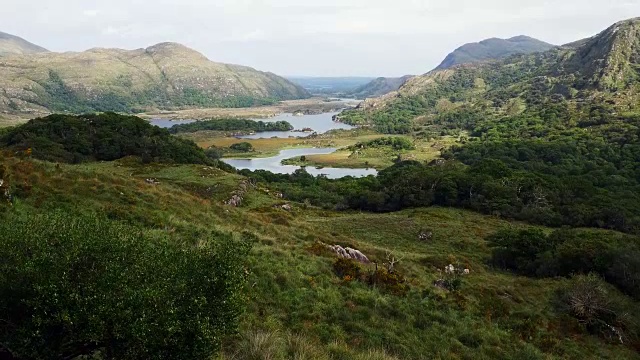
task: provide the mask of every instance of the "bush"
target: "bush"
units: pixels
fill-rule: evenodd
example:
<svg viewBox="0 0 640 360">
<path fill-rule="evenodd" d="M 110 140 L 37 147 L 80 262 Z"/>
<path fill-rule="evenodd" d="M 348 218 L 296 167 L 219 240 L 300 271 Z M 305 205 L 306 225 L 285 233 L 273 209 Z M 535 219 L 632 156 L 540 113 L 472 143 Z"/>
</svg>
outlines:
<svg viewBox="0 0 640 360">
<path fill-rule="evenodd" d="M 254 151 L 254 149 L 252 145 L 250 143 L 246 142 L 242 142 L 240 143 L 234 144 L 230 146 L 230 149 L 235 151 L 242 152 L 250 152 Z"/>
<path fill-rule="evenodd" d="M 553 248 L 548 238 L 542 231 L 537 229 L 513 230 L 501 230 L 488 238 L 489 246 L 493 248 L 492 263 L 496 266 L 506 269 L 514 270 L 519 273 L 532 276 L 535 275 L 540 265 L 539 260 L 540 256 Z"/>
<path fill-rule="evenodd" d="M 566 310 L 569 314 L 584 324 L 589 332 L 602 335 L 613 340 L 624 343 L 627 337 L 626 332 L 632 330 L 632 326 L 626 313 L 629 311 L 618 299 L 613 292 L 609 290 L 607 285 L 595 274 L 577 276 L 573 278 L 570 285 L 561 293 L 562 301 Z"/>
<path fill-rule="evenodd" d="M 334 262 L 333 268 L 337 276 L 343 279 L 357 280 L 361 278 L 361 274 L 362 276 L 360 265 L 355 261 L 351 259 L 346 259 L 340 258 Z"/>
<path fill-rule="evenodd" d="M 407 294 L 410 288 L 406 280 L 402 275 L 397 272 L 390 272 L 386 269 L 378 269 L 371 273 L 368 278 L 368 281 L 371 286 L 375 286 L 379 287 L 384 291 L 391 293 L 398 296 L 403 296 Z"/>
<path fill-rule="evenodd" d="M 207 243 L 197 248 L 182 246 L 172 242 L 152 239 L 139 230 L 90 215 L 75 216 L 61 213 L 50 213 L 42 215 L 12 216 L 0 223 L 0 297 L 1 320 L 0 325 L 0 342 L 23 359 L 45 359 L 74 358 L 80 355 L 91 355 L 99 350 L 105 359 L 139 358 L 158 359 L 210 358 L 219 348 L 223 336 L 234 332 L 243 304 L 242 290 L 245 282 L 243 262 L 248 252 L 248 244 L 234 241 L 230 235 L 217 234 Z"/>
<path fill-rule="evenodd" d="M 573 274 L 581 274 L 596 273 L 625 293 L 639 300 L 640 296 L 640 241 L 637 237 L 615 233 L 599 232 L 584 230 L 559 230 L 547 235 L 541 231 L 533 229 L 523 230 L 501 230 L 488 238 L 489 246 L 493 248 L 491 263 L 501 268 L 511 270 L 523 275 L 542 277 L 569 276 Z"/>
</svg>

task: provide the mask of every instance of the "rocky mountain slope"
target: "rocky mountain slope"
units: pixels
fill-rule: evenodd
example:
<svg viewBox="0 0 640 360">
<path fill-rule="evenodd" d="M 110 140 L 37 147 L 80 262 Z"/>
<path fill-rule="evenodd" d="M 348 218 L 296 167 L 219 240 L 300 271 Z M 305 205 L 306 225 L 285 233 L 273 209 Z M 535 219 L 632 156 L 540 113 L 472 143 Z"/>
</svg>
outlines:
<svg viewBox="0 0 640 360">
<path fill-rule="evenodd" d="M 407 75 L 399 78 L 390 78 L 380 77 L 366 84 L 359 87 L 347 95 L 357 99 L 363 99 L 381 96 L 397 90 L 408 80 L 413 76 Z"/>
<path fill-rule="evenodd" d="M 379 125 L 386 129 L 397 126 L 407 131 L 412 125 L 429 124 L 440 115 L 466 111 L 479 112 L 491 117 L 509 116 L 550 105 L 561 107 L 570 112 L 573 119 L 588 117 L 591 108 L 594 104 L 612 108 L 620 112 L 638 111 L 640 100 L 640 17 L 617 23 L 592 38 L 582 40 L 541 53 L 515 55 L 505 60 L 460 66 L 443 70 L 435 70 L 424 75 L 412 78 L 398 91 L 379 99 L 368 100 L 356 111 L 344 113 L 341 118 L 349 123 Z"/>
<path fill-rule="evenodd" d="M 149 108 L 212 107 L 241 107 L 271 103 L 280 100 L 304 98 L 310 96 L 304 89 L 274 74 L 260 71 L 247 67 L 213 62 L 198 52 L 176 43 L 163 43 L 143 49 L 132 50 L 110 49 L 93 49 L 79 53 L 46 53 L 31 55 L 13 55 L 0 58 L 0 112 L 64 111 L 75 112 L 112 110 L 126 112 Z"/>
<path fill-rule="evenodd" d="M 527 36 L 517 36 L 512 38 L 506 39 L 493 38 L 484 40 L 477 43 L 469 43 L 460 47 L 448 55 L 440 65 L 435 69 L 446 69 L 457 65 L 480 62 L 490 60 L 502 59 L 515 54 L 527 54 L 549 50 L 555 46 Z"/>
<path fill-rule="evenodd" d="M 29 42 L 19 37 L 9 34 L 0 31 L 0 56 L 8 55 L 13 54 L 29 54 L 49 52 L 44 48 Z"/>
</svg>

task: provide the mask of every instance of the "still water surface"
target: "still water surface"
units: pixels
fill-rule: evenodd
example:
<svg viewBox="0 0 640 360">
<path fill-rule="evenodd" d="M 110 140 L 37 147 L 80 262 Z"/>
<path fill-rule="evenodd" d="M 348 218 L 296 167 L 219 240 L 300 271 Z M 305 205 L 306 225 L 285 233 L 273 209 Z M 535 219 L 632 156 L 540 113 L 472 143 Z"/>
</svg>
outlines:
<svg viewBox="0 0 640 360">
<path fill-rule="evenodd" d="M 299 148 L 295 149 L 282 150 L 277 156 L 266 158 L 242 159 L 221 159 L 226 163 L 238 169 L 261 170 L 266 170 L 274 173 L 285 174 L 290 174 L 302 167 L 291 165 L 283 165 L 281 162 L 286 159 L 304 156 L 320 154 L 329 154 L 335 152 L 337 148 Z M 377 171 L 373 169 L 334 168 L 327 168 L 317 169 L 313 167 L 305 167 L 307 172 L 315 176 L 324 175 L 332 179 L 342 178 L 347 176 L 360 177 L 364 177 L 370 175 L 377 175 Z"/>
</svg>

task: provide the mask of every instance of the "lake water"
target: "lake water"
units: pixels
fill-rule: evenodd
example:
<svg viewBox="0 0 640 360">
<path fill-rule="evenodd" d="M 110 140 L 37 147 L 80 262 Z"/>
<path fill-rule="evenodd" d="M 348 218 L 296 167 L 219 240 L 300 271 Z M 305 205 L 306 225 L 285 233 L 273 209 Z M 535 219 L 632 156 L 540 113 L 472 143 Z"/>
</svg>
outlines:
<svg viewBox="0 0 640 360">
<path fill-rule="evenodd" d="M 161 128 L 170 128 L 176 125 L 182 124 L 186 124 L 195 122 L 197 120 L 174 120 L 158 118 L 154 118 L 156 119 L 151 119 L 149 122 L 153 125 L 157 126 Z"/>
<path fill-rule="evenodd" d="M 310 128 L 319 134 L 335 129 L 353 129 L 353 126 L 333 121 L 333 116 L 339 114 L 339 112 L 333 112 L 314 115 L 294 116 L 289 113 L 283 113 L 271 118 L 261 119 L 251 119 L 257 121 L 270 122 L 285 121 L 289 122 L 294 128 L 294 130 L 301 130 L 305 128 Z M 238 136 L 238 138 L 247 139 L 278 138 L 301 137 L 309 137 L 314 132 L 279 131 L 271 132 L 260 132 L 252 135 Z M 149 120 L 151 124 L 162 128 L 170 128 L 179 124 L 186 124 L 195 122 L 197 120 L 173 120 L 158 118 Z"/>
<path fill-rule="evenodd" d="M 304 156 L 322 154 L 329 154 L 335 152 L 337 148 L 301 148 L 295 149 L 282 150 L 277 156 L 267 158 L 241 159 L 220 159 L 224 162 L 238 169 L 261 170 L 266 170 L 274 173 L 285 174 L 290 174 L 301 168 L 300 166 L 290 165 L 283 165 L 281 162 L 286 159 L 294 158 Z M 326 168 L 318 169 L 314 167 L 306 167 L 306 171 L 310 174 L 316 176 L 321 175 L 325 175 L 329 178 L 334 179 L 350 176 L 357 177 L 364 177 L 370 175 L 377 175 L 377 171 L 373 169 Z"/>
<path fill-rule="evenodd" d="M 339 114 L 339 112 L 334 112 L 315 115 L 294 116 L 288 113 L 284 113 L 268 119 L 252 119 L 256 121 L 272 122 L 281 121 L 287 121 L 293 126 L 295 130 L 301 130 L 305 128 L 310 128 L 319 134 L 321 134 L 334 129 L 353 129 L 353 126 L 333 121 L 333 116 Z M 277 131 L 279 132 L 262 132 L 251 135 L 241 136 L 238 138 L 249 139 L 256 139 L 278 137 L 278 138 L 301 137 L 309 137 L 313 132 Z"/>
</svg>

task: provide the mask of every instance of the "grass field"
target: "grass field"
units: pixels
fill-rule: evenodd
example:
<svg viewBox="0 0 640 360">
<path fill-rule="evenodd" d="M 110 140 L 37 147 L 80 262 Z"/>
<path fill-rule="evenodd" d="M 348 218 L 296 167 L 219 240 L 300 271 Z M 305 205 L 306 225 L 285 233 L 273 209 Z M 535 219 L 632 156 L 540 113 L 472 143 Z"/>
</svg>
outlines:
<svg viewBox="0 0 640 360">
<path fill-rule="evenodd" d="M 10 211 L 37 212 L 63 208 L 70 212 L 97 212 L 111 219 L 141 226 L 150 234 L 168 234 L 176 241 L 192 246 L 213 230 L 236 233 L 251 232 L 256 238 L 249 260 L 248 306 L 238 336 L 227 339 L 222 359 L 612 359 L 640 358 L 631 348 L 602 340 L 586 332 L 580 324 L 553 306 L 557 291 L 567 284 L 567 279 L 536 280 L 494 270 L 486 264 L 490 253 L 484 237 L 504 227 L 523 228 L 529 226 L 457 209 L 437 208 L 416 209 L 389 214 L 328 211 L 293 202 L 291 212 L 273 207 L 287 201 L 271 195 L 261 184 L 249 191 L 242 206 L 237 208 L 222 205 L 244 178 L 202 165 L 143 165 L 132 159 L 111 162 L 76 165 L 53 164 L 27 159 L 5 157 L 0 160 L 9 169 L 7 179 L 15 193 L 16 203 Z M 332 266 L 336 259 L 331 253 L 318 251 L 317 242 L 355 247 L 380 264 L 391 253 L 400 260 L 396 269 L 405 276 L 410 289 L 406 295 L 399 296 L 379 288 L 337 277 Z M 458 291 L 450 292 L 434 287 L 432 282 L 442 276 L 438 270 L 451 263 L 471 269 Z M 428 229 L 434 237 L 426 242 L 418 240 L 418 233 Z M 158 185 L 147 184 L 146 178 L 158 179 Z M 375 265 L 365 265 L 362 271 L 371 270 Z"/>
</svg>

